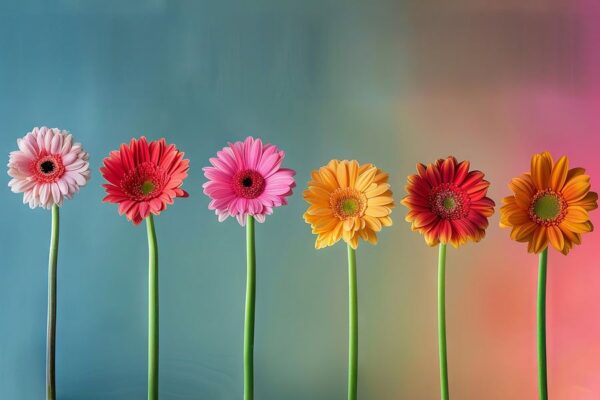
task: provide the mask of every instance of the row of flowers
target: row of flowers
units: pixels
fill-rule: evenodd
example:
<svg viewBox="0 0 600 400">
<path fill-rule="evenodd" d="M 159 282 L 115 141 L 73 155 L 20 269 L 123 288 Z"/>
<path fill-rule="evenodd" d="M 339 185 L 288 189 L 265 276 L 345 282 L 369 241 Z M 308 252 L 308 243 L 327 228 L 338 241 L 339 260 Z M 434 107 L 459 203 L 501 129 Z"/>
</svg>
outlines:
<svg viewBox="0 0 600 400">
<path fill-rule="evenodd" d="M 528 252 L 539 254 L 538 326 L 539 384 L 540 398 L 547 398 L 545 343 L 545 288 L 548 245 L 565 254 L 582 241 L 582 234 L 593 231 L 588 212 L 597 207 L 597 194 L 591 191 L 590 179 L 583 168 L 570 168 L 568 158 L 564 156 L 555 161 L 548 152 L 532 156 L 530 172 L 515 178 L 508 184 L 513 194 L 503 199 L 500 226 L 511 228 L 511 239 L 528 244 Z M 371 163 L 361 164 L 353 160 L 333 160 L 312 173 L 303 197 L 310 204 L 303 216 L 316 236 L 315 248 L 321 249 L 343 240 L 348 245 L 349 291 L 349 356 L 348 399 L 356 399 L 358 351 L 356 259 L 355 252 L 361 240 L 375 244 L 382 228 L 392 225 L 391 213 L 395 205 L 387 174 Z M 211 200 L 209 206 L 220 222 L 232 217 L 247 229 L 247 280 L 244 355 L 244 399 L 253 399 L 253 348 L 255 288 L 254 221 L 264 222 L 276 207 L 285 205 L 295 186 L 295 170 L 282 167 L 285 153 L 275 146 L 250 137 L 242 142 L 231 143 L 216 153 L 204 171 L 207 181 L 202 187 Z M 477 242 L 484 238 L 495 204 L 487 195 L 489 184 L 482 172 L 470 168 L 469 162 L 449 157 L 429 164 L 417 164 L 417 173 L 409 176 L 402 204 L 408 208 L 406 219 L 413 230 L 421 233 L 428 245 L 439 247 L 439 317 L 441 398 L 449 399 L 445 325 L 445 264 L 447 243 L 457 247 L 469 241 Z M 142 136 L 122 145 L 105 159 L 100 171 L 105 180 L 106 202 L 118 204 L 118 212 L 136 224 L 147 221 L 150 254 L 149 267 L 149 366 L 148 399 L 158 399 L 158 268 L 157 245 L 153 219 L 178 197 L 189 197 L 182 185 L 188 174 L 189 162 L 177 148 L 163 139 L 149 142 Z M 56 326 L 56 281 L 59 209 L 65 199 L 71 199 L 90 178 L 89 155 L 65 130 L 41 127 L 17 140 L 18 150 L 11 152 L 8 165 L 9 185 L 14 193 L 23 193 L 23 201 L 32 208 L 41 207 L 52 210 L 52 231 L 49 268 L 47 398 L 55 399 L 54 364 L 54 346 Z"/>
</svg>

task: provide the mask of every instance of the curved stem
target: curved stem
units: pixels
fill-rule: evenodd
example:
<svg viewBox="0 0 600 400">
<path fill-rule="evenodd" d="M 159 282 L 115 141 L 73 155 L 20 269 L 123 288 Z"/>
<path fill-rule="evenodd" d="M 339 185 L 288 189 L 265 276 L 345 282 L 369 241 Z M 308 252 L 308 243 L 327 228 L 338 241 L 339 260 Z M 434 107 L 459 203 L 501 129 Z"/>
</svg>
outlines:
<svg viewBox="0 0 600 400">
<path fill-rule="evenodd" d="M 46 396 L 47 400 L 54 400 L 56 396 L 55 379 L 55 353 L 56 331 L 56 319 L 57 301 L 56 297 L 57 285 L 57 264 L 59 237 L 59 206 L 55 204 L 52 208 L 52 215 L 51 236 L 49 256 L 48 281 L 48 300 L 47 323 L 47 334 L 46 387 Z"/>
<path fill-rule="evenodd" d="M 538 378 L 539 400 L 548 400 L 547 374 L 546 343 L 546 291 L 547 269 L 547 257 L 548 249 L 546 248 L 539 256 L 538 290 L 537 305 L 537 341 L 538 363 Z"/>
<path fill-rule="evenodd" d="M 358 363 L 358 310 L 357 287 L 356 255 L 354 249 L 348 244 L 348 266 L 349 288 L 349 340 L 348 363 L 348 400 L 357 400 L 357 385 Z"/>
<path fill-rule="evenodd" d="M 159 342 L 159 295 L 158 291 L 159 287 L 158 278 L 158 254 L 157 241 L 152 213 L 146 219 L 148 239 L 149 260 L 148 283 L 148 400 L 158 400 L 158 380 Z"/>
<path fill-rule="evenodd" d="M 256 285 L 256 261 L 255 254 L 254 219 L 251 215 L 247 217 L 246 231 L 247 235 L 246 239 L 247 253 L 247 272 L 246 295 L 245 314 L 244 337 L 244 400 L 253 400 L 254 396 L 254 359 L 253 361 L 254 348 L 255 303 Z"/>
<path fill-rule="evenodd" d="M 446 328 L 445 305 L 445 275 L 446 253 L 446 244 L 440 244 L 439 247 L 438 272 L 438 328 L 439 350 L 440 385 L 441 395 L 441 399 L 448 400 L 449 398 L 448 372 L 447 359 Z"/>
</svg>

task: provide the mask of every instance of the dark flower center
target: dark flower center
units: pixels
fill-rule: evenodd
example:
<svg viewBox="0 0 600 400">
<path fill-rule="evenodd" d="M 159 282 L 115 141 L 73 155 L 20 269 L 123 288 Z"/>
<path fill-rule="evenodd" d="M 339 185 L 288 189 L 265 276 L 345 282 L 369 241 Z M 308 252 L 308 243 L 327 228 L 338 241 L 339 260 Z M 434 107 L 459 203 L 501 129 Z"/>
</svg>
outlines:
<svg viewBox="0 0 600 400">
<path fill-rule="evenodd" d="M 266 182 L 263 176 L 259 172 L 252 170 L 245 170 L 237 172 L 233 177 L 232 182 L 233 190 L 237 196 L 248 199 L 253 199 L 259 197 L 264 191 L 266 186 Z"/>
<path fill-rule="evenodd" d="M 60 155 L 51 155 L 47 154 L 32 162 L 30 167 L 32 173 L 38 182 L 53 183 L 59 180 L 65 174 L 65 168 L 62 162 Z"/>
<path fill-rule="evenodd" d="M 49 160 L 45 161 L 43 161 L 40 165 L 40 169 L 44 174 L 48 174 L 54 171 L 55 167 L 55 165 L 53 161 Z"/>
</svg>

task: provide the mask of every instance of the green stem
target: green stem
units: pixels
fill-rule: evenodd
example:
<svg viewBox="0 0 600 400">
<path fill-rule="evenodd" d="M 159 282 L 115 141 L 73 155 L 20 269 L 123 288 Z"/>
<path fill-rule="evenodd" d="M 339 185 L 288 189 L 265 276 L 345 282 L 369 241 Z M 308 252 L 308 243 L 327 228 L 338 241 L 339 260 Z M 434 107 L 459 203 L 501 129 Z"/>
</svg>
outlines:
<svg viewBox="0 0 600 400">
<path fill-rule="evenodd" d="M 354 249 L 348 244 L 348 266 L 349 288 L 349 340 L 348 363 L 348 400 L 357 400 L 357 395 L 358 358 L 358 310 L 357 287 L 356 255 Z"/>
<path fill-rule="evenodd" d="M 537 303 L 537 341 L 538 363 L 538 378 L 539 400 L 548 400 L 547 374 L 546 343 L 546 292 L 547 270 L 547 257 L 548 249 L 546 248 L 539 256 L 538 292 Z"/>
<path fill-rule="evenodd" d="M 57 263 L 59 239 L 59 206 L 55 204 L 52 208 L 52 215 L 51 236 L 49 256 L 48 279 L 48 300 L 47 323 L 47 347 L 46 376 L 46 396 L 47 400 L 54 400 L 56 396 L 55 379 L 55 351 L 56 335 L 57 285 Z"/>
<path fill-rule="evenodd" d="M 254 396 L 254 337 L 255 315 L 256 276 L 255 240 L 254 227 L 254 218 L 248 215 L 246 228 L 247 266 L 246 300 L 245 309 L 244 342 L 244 400 L 253 400 Z"/>
<path fill-rule="evenodd" d="M 148 287 L 148 400 L 158 400 L 158 373 L 159 351 L 159 295 L 158 291 L 159 287 L 158 278 L 158 249 L 153 217 L 151 213 L 146 219 L 147 227 L 149 256 Z"/>
<path fill-rule="evenodd" d="M 439 247 L 438 274 L 438 328 L 439 350 L 440 385 L 441 395 L 441 400 L 449 400 L 449 395 L 448 375 L 447 356 L 446 331 L 445 300 L 445 280 L 446 258 L 446 244 L 441 243 Z"/>
</svg>

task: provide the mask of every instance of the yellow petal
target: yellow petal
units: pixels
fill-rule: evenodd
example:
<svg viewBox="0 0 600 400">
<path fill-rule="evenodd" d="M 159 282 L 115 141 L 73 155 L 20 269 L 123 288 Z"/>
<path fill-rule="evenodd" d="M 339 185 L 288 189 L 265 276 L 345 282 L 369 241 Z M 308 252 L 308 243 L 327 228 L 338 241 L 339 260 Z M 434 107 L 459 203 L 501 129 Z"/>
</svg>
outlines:
<svg viewBox="0 0 600 400">
<path fill-rule="evenodd" d="M 375 167 L 369 169 L 364 172 L 362 172 L 356 181 L 355 186 L 354 186 L 356 190 L 363 192 L 371 185 L 376 174 L 377 170 Z"/>
<path fill-rule="evenodd" d="M 372 198 L 368 199 L 368 203 L 367 201 L 368 206 L 385 206 L 389 204 L 392 204 L 394 200 L 393 199 L 392 197 L 382 196 Z"/>
<path fill-rule="evenodd" d="M 357 160 L 353 160 L 349 162 L 347 166 L 348 170 L 348 186 L 350 187 L 354 187 L 358 174 L 358 170 L 359 168 Z"/>
<path fill-rule="evenodd" d="M 367 215 L 375 217 L 385 217 L 389 215 L 391 211 L 389 208 L 381 206 L 367 206 L 365 213 Z"/>
<path fill-rule="evenodd" d="M 345 188 L 348 187 L 348 176 L 347 165 L 347 161 L 341 161 L 337 166 L 336 175 L 338 183 L 341 188 Z"/>
</svg>

